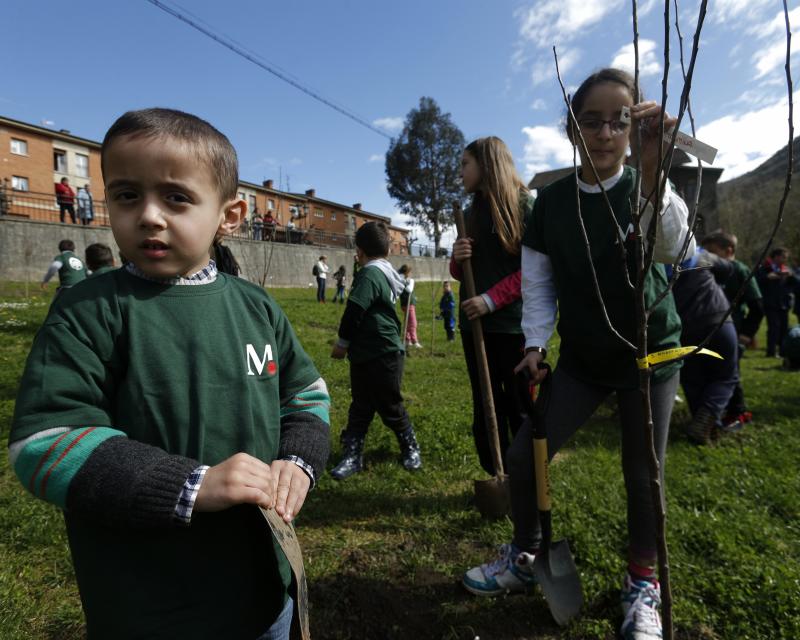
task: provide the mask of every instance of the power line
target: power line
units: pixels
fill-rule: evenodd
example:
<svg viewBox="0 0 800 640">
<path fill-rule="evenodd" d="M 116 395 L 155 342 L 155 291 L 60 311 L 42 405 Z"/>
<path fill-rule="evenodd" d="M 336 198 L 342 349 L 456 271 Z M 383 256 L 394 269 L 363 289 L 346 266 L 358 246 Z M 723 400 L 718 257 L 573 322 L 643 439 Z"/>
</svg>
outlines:
<svg viewBox="0 0 800 640">
<path fill-rule="evenodd" d="M 390 140 L 391 136 L 364 119 L 344 107 L 340 106 L 304 85 L 300 81 L 289 77 L 288 73 L 257 58 L 256 54 L 247 52 L 242 45 L 238 45 L 227 36 L 218 35 L 209 28 L 201 25 L 179 11 L 158 0 L 146 0 L 151 4 L 187 24 L 235 53 L 251 62 L 314 99 L 370 130 Z"/>
</svg>

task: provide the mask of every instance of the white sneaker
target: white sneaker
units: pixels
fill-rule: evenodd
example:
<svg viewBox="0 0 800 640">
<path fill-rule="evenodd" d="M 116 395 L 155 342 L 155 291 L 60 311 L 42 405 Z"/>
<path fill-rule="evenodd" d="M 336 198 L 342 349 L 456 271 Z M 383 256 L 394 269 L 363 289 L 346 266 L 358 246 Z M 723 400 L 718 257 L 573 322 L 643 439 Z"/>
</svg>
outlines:
<svg viewBox="0 0 800 640">
<path fill-rule="evenodd" d="M 413 346 L 417 348 L 423 348 L 423 347 L 420 342 L 415 342 L 414 344 L 413 342 Z"/>
<path fill-rule="evenodd" d="M 523 591 L 537 583 L 533 573 L 534 555 L 526 552 L 521 552 L 512 544 L 505 544 L 500 547 L 497 559 L 492 562 L 475 567 L 467 571 L 462 578 L 462 582 L 466 589 L 475 595 L 484 596 L 493 596 L 514 591 Z"/>
<path fill-rule="evenodd" d="M 621 635 L 626 640 L 662 640 L 662 626 L 658 610 L 660 602 L 660 587 L 656 581 L 655 583 L 645 580 L 635 580 L 631 578 L 630 574 L 626 574 L 621 593 L 621 605 L 625 617 L 621 629 Z"/>
</svg>

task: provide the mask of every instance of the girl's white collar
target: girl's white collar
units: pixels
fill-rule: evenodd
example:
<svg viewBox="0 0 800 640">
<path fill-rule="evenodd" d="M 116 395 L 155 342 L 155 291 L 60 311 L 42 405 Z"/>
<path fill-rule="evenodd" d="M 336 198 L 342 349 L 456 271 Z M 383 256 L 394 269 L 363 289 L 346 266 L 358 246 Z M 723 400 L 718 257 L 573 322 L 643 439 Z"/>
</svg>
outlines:
<svg viewBox="0 0 800 640">
<path fill-rule="evenodd" d="M 583 181 L 578 176 L 578 185 L 581 191 L 587 193 L 601 193 L 601 184 L 603 189 L 607 191 L 614 187 L 621 178 L 624 170 L 624 166 L 620 166 L 618 172 L 614 175 L 598 184 L 589 184 Z"/>
</svg>

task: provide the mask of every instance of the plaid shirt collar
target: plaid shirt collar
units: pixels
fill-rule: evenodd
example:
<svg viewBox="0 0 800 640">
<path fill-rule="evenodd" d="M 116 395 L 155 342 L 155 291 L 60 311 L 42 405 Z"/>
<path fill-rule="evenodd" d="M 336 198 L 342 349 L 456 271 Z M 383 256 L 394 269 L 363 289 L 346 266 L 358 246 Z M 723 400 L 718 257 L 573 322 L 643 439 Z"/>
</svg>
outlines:
<svg viewBox="0 0 800 640">
<path fill-rule="evenodd" d="M 152 277 L 146 274 L 132 263 L 125 264 L 125 269 L 131 274 L 145 280 L 165 285 L 200 285 L 211 284 L 217 279 L 218 271 L 214 260 L 210 260 L 208 265 L 199 271 L 188 277 L 178 277 L 161 279 Z"/>
</svg>

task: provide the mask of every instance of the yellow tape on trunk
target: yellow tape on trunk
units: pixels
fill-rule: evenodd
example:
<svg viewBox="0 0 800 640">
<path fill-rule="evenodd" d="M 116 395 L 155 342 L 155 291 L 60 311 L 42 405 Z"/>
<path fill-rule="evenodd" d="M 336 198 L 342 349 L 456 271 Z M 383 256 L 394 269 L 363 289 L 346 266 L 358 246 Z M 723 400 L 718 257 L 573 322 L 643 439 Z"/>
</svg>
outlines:
<svg viewBox="0 0 800 640">
<path fill-rule="evenodd" d="M 658 364 L 679 358 L 694 351 L 698 348 L 695 346 L 684 346 L 663 350 L 649 354 L 644 358 L 637 359 L 637 365 L 639 369 L 647 369 L 653 365 Z M 698 354 L 711 356 L 720 359 L 724 358 L 716 352 L 704 348 L 697 351 Z"/>
</svg>

